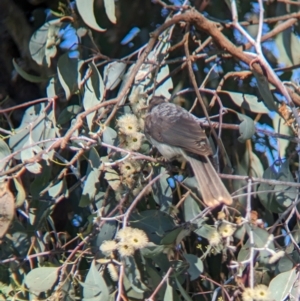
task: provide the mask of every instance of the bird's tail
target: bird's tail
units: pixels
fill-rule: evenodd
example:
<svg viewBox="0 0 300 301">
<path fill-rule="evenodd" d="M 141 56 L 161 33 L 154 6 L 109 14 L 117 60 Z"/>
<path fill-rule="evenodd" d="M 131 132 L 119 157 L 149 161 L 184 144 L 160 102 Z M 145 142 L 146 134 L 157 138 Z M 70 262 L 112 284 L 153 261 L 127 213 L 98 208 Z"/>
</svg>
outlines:
<svg viewBox="0 0 300 301">
<path fill-rule="evenodd" d="M 201 193 L 204 202 L 207 206 L 211 207 L 215 207 L 222 203 L 228 205 L 232 205 L 232 198 L 222 181 L 217 173 L 208 157 L 204 157 L 202 162 L 191 157 L 188 157 L 188 160 L 190 163 L 196 178 L 199 185 L 199 189 Z"/>
</svg>

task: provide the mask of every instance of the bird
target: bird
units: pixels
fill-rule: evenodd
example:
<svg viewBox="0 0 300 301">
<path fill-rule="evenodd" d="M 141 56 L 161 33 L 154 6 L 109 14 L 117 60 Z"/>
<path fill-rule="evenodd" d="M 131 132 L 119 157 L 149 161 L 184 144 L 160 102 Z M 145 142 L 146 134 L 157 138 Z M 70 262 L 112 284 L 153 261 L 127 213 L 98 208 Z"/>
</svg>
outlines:
<svg viewBox="0 0 300 301">
<path fill-rule="evenodd" d="M 183 108 L 167 101 L 166 97 L 160 96 L 155 96 L 149 101 L 148 110 L 145 119 L 144 132 L 147 139 L 154 147 L 156 147 L 163 157 L 168 160 L 172 160 L 177 159 L 182 160 L 182 158 L 189 162 L 193 170 L 204 203 L 208 206 L 213 208 L 221 204 L 232 205 L 232 198 L 215 169 L 210 159 L 213 153 L 207 137 L 196 118 L 196 117 Z"/>
</svg>

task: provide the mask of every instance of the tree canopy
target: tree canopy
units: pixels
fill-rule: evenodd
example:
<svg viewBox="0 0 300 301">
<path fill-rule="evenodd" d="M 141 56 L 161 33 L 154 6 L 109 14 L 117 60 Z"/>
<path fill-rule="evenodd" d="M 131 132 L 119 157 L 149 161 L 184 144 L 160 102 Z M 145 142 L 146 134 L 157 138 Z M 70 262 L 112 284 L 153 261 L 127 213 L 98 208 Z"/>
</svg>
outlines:
<svg viewBox="0 0 300 301">
<path fill-rule="evenodd" d="M 298 1 L 163 0 L 60 0 L 0 0 L 0 282 L 0 300 L 118 300 L 224 300 L 265 301 L 298 300 L 300 295 L 298 266 L 300 257 L 299 194 L 300 95 L 299 90 L 300 6 Z M 189 164 L 178 160 L 166 161 L 144 136 L 144 125 L 148 105 L 153 96 L 161 96 L 191 112 L 208 137 L 213 151 L 212 161 L 233 199 L 232 205 L 207 206 Z"/>
</svg>

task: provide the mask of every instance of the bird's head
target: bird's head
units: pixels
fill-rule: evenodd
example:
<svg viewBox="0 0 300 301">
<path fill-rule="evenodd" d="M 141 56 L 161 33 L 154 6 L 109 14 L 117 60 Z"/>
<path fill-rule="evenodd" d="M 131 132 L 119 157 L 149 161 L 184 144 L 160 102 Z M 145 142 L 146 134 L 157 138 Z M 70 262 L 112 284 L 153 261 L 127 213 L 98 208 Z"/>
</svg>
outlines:
<svg viewBox="0 0 300 301">
<path fill-rule="evenodd" d="M 167 103 L 167 99 L 165 97 L 161 96 L 153 96 L 152 99 L 149 100 L 148 107 L 148 111 L 150 112 L 153 108 L 162 103 Z"/>
</svg>

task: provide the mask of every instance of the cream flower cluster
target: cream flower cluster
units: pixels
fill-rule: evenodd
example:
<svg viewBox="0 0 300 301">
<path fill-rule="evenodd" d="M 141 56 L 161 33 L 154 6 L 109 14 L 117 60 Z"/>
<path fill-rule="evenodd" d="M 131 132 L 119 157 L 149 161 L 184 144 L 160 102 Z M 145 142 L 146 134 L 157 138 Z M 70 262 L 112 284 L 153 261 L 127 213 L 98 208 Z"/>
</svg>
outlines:
<svg viewBox="0 0 300 301">
<path fill-rule="evenodd" d="M 222 240 L 230 237 L 233 235 L 236 229 L 237 228 L 233 225 L 228 223 L 222 222 L 218 228 L 217 230 L 213 230 L 208 237 L 209 244 L 212 246 L 216 246 L 220 244 Z"/>
<path fill-rule="evenodd" d="M 121 144 L 127 149 L 133 151 L 138 151 L 141 147 L 144 137 L 143 133 L 141 131 L 144 127 L 144 120 L 147 108 L 146 107 L 146 102 L 143 96 L 139 93 L 139 89 L 137 87 L 131 95 L 129 99 L 131 106 L 131 108 L 134 114 L 126 114 L 122 116 L 118 119 L 117 123 L 119 130 L 119 136 Z"/>
<path fill-rule="evenodd" d="M 144 231 L 136 228 L 127 227 L 120 230 L 119 231 L 116 236 L 116 240 L 104 241 L 100 247 L 100 249 L 106 256 L 111 256 L 113 252 L 117 250 L 121 257 L 132 256 L 136 250 L 144 248 L 148 243 L 148 237 Z"/>
<path fill-rule="evenodd" d="M 270 293 L 267 286 L 261 284 L 259 285 L 258 285 L 253 288 L 246 288 L 242 294 L 242 297 L 243 301 L 271 301 L 270 297 Z"/>
</svg>

